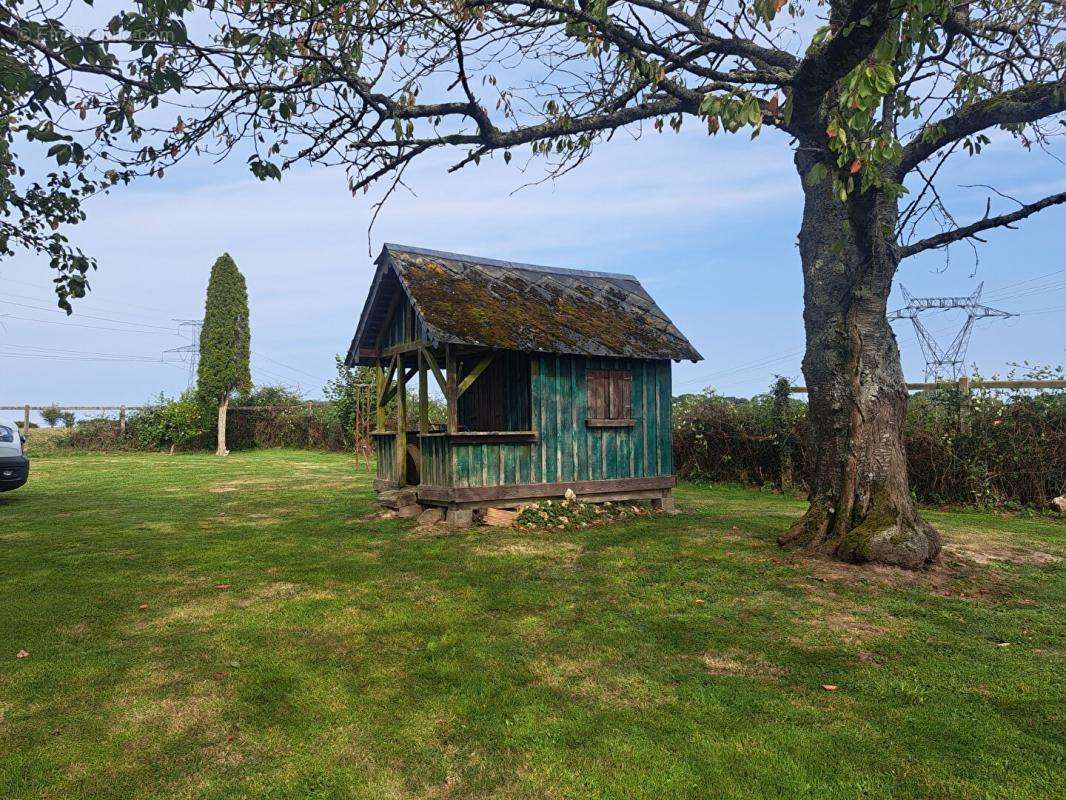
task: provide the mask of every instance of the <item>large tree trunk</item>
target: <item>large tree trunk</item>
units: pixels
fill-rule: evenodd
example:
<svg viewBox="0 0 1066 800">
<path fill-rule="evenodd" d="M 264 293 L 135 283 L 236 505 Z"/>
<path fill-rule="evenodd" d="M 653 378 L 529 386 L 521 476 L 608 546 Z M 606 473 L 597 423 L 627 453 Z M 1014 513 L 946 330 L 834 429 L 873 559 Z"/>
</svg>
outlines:
<svg viewBox="0 0 1066 800">
<path fill-rule="evenodd" d="M 227 395 L 219 404 L 218 415 L 217 438 L 217 446 L 216 455 L 221 456 L 225 456 L 229 454 L 226 444 L 226 428 L 229 398 Z"/>
<path fill-rule="evenodd" d="M 806 350 L 802 367 L 808 389 L 812 442 L 816 458 L 810 489 L 810 506 L 804 517 L 779 539 L 782 545 L 827 554 L 855 563 L 871 561 L 918 569 L 937 557 L 941 545 L 937 532 L 919 516 L 909 489 L 903 434 L 907 397 L 897 345 L 886 316 L 887 300 L 899 259 L 893 236 L 899 211 L 895 201 L 878 192 L 869 192 L 843 203 L 833 197 L 829 180 L 805 188 L 805 204 L 800 243 L 805 288 L 804 303 Z M 814 157 L 801 150 L 796 158 L 801 177 L 805 177 Z"/>
</svg>

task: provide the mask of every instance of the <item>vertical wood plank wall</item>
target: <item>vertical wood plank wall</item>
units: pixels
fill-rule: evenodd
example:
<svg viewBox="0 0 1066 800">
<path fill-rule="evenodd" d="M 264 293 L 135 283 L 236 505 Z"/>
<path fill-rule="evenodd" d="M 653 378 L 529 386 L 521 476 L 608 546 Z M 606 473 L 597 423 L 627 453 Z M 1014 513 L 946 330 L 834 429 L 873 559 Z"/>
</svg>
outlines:
<svg viewBox="0 0 1066 800">
<path fill-rule="evenodd" d="M 451 445 L 445 436 L 419 436 L 421 459 L 421 484 L 429 486 L 437 486 L 450 487 L 452 483 L 451 462 Z"/>
<path fill-rule="evenodd" d="M 423 484 L 468 487 L 664 476 L 673 474 L 671 446 L 671 362 L 540 354 L 531 356 L 531 384 L 530 399 L 532 428 L 540 434 L 538 442 L 531 444 L 453 444 L 432 456 L 442 465 L 434 475 L 450 483 L 431 483 L 425 464 L 426 450 L 423 438 Z M 587 428 L 587 408 L 586 371 L 591 370 L 631 370 L 633 427 Z"/>
<path fill-rule="evenodd" d="M 473 431 L 512 431 L 529 430 L 530 420 L 530 356 L 526 353 L 511 351 L 497 351 L 491 364 L 458 400 L 458 417 L 460 424 Z M 475 357 L 460 361 L 460 377 L 466 376 L 481 358 Z"/>
<path fill-rule="evenodd" d="M 416 328 L 421 329 L 412 305 L 408 297 L 404 294 L 397 303 L 395 310 L 382 335 L 380 346 L 384 348 L 408 342 L 415 338 Z"/>
<path fill-rule="evenodd" d="M 377 476 L 378 480 L 394 482 L 398 480 L 395 452 L 395 433 L 391 434 L 378 434 L 373 436 L 377 467 Z"/>
</svg>

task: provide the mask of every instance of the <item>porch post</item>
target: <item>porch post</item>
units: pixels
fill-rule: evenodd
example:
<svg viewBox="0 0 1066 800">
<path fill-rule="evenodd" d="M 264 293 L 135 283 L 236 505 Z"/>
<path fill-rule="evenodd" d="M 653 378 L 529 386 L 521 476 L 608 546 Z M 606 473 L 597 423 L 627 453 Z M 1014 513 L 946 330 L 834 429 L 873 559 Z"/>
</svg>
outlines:
<svg viewBox="0 0 1066 800">
<path fill-rule="evenodd" d="M 375 361 L 375 366 L 374 370 L 376 391 L 375 395 L 376 427 L 377 432 L 386 430 L 386 413 L 385 406 L 383 402 L 384 386 L 385 377 L 381 359 L 377 358 Z"/>
<path fill-rule="evenodd" d="M 445 346 L 446 368 L 446 389 L 445 393 L 447 404 L 447 432 L 453 434 L 457 432 L 458 427 L 457 414 L 457 406 L 458 370 L 453 346 L 449 342 Z"/>
<path fill-rule="evenodd" d="M 417 354 L 418 372 L 419 412 L 419 432 L 422 436 L 429 434 L 428 408 L 428 383 L 427 366 L 423 351 L 420 349 Z"/>
<path fill-rule="evenodd" d="M 406 485 L 407 431 L 407 409 L 406 382 L 404 357 L 401 353 L 398 357 L 396 377 L 396 407 L 397 417 L 395 446 L 396 450 L 397 481 L 400 487 Z"/>
</svg>

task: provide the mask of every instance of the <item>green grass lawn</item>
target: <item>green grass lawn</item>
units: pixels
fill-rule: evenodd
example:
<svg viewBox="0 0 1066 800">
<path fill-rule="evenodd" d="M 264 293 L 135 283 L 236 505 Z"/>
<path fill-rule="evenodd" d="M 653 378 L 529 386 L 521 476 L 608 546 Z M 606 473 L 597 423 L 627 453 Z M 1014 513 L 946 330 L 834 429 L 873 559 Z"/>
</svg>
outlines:
<svg viewBox="0 0 1066 800">
<path fill-rule="evenodd" d="M 801 501 L 737 488 L 683 486 L 677 494 L 684 513 L 574 532 L 419 531 L 411 521 L 366 519 L 374 509 L 369 477 L 339 455 L 273 451 L 230 455 L 67 456 L 36 459 L 28 487 L 0 497 L 0 798 L 905 798 L 1062 798 L 1064 755 L 1063 621 L 1066 526 L 1057 521 L 930 512 L 950 543 L 943 566 L 928 574 L 849 568 L 782 553 L 773 539 L 804 507 Z"/>
</svg>

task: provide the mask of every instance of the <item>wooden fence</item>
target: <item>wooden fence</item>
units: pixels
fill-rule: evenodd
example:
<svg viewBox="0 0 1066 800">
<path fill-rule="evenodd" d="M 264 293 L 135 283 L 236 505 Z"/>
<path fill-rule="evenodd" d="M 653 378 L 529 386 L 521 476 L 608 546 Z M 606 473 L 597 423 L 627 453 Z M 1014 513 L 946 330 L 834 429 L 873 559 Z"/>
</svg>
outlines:
<svg viewBox="0 0 1066 800">
<path fill-rule="evenodd" d="M 959 397 L 959 422 L 962 429 L 968 431 L 973 392 L 977 390 L 1014 389 L 1036 389 L 1040 390 L 1059 389 L 1066 389 L 1066 380 L 1059 379 L 1045 380 L 994 380 L 972 379 L 966 375 L 956 381 L 906 383 L 907 391 L 922 391 L 942 389 L 957 390 Z M 809 390 L 804 386 L 793 386 L 789 388 L 793 394 L 806 394 Z"/>
<path fill-rule="evenodd" d="M 120 433 L 125 433 L 127 411 L 139 410 L 148 407 L 141 405 L 124 405 L 112 406 L 90 405 L 74 405 L 58 406 L 54 405 L 40 406 L 26 404 L 19 406 L 0 406 L 0 411 L 12 411 L 23 412 L 23 433 L 28 433 L 30 429 L 30 416 L 33 411 L 39 412 L 54 409 L 61 412 L 70 411 L 76 411 L 119 412 Z"/>
<path fill-rule="evenodd" d="M 978 389 L 1066 389 L 1066 380 L 993 380 L 973 379 L 964 376 L 957 381 L 906 383 L 908 391 L 914 391 L 956 388 L 966 394 Z M 804 394 L 809 390 L 804 386 L 791 386 L 790 391 L 797 394 Z"/>
<path fill-rule="evenodd" d="M 373 427 L 373 414 L 374 408 L 372 386 L 367 385 L 364 392 L 362 385 L 357 392 L 357 406 L 353 434 L 354 449 L 358 460 L 362 461 L 370 470 L 373 451 L 370 434 Z M 22 430 L 24 435 L 29 435 L 31 413 L 54 409 L 60 411 L 118 412 L 119 433 L 124 436 L 126 432 L 127 412 L 145 409 L 151 407 L 146 405 L 36 405 L 27 404 L 23 405 L 0 406 L 0 412 L 19 412 L 23 415 Z M 229 406 L 230 411 L 256 412 L 273 411 L 288 409 L 288 406 Z M 316 401 L 307 401 L 306 406 L 308 419 L 312 418 Z"/>
</svg>

